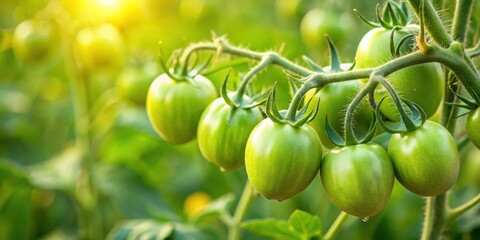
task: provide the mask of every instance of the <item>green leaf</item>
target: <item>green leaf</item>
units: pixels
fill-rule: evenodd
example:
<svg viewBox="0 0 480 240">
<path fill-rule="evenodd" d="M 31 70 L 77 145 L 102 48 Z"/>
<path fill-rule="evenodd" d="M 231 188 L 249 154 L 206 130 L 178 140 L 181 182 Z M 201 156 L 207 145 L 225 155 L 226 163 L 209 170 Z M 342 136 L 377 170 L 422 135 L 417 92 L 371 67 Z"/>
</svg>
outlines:
<svg viewBox="0 0 480 240">
<path fill-rule="evenodd" d="M 321 226 L 320 217 L 312 215 L 304 211 L 296 209 L 291 215 L 288 221 L 288 223 L 291 229 L 303 236 L 303 239 L 311 239 L 312 237 L 321 236 Z"/>
<path fill-rule="evenodd" d="M 134 240 L 138 239 L 153 240 L 159 240 L 166 239 L 171 236 L 174 230 L 173 224 L 169 223 L 163 223 L 157 222 L 153 220 L 145 219 L 147 220 L 132 220 L 123 222 L 118 225 L 111 231 L 107 237 L 107 239 L 112 240 Z"/>
<path fill-rule="evenodd" d="M 19 180 L 19 182 L 23 183 L 28 184 L 28 181 L 25 169 L 22 166 L 15 162 L 5 159 L 0 158 L 0 182 L 2 182 L 8 179 L 11 180 Z"/>
<path fill-rule="evenodd" d="M 56 156 L 44 162 L 27 167 L 27 175 L 32 185 L 38 188 L 43 189 L 67 192 L 73 192 L 76 187 L 78 178 L 80 174 L 81 164 L 81 152 L 75 147 L 68 147 Z"/>
<path fill-rule="evenodd" d="M 242 228 L 263 236 L 268 237 L 275 239 L 282 240 L 289 239 L 293 240 L 297 239 L 299 240 L 303 237 L 298 233 L 290 229 L 288 224 L 284 221 L 273 219 L 262 219 L 260 220 L 253 220 L 247 221 L 242 224 Z"/>
<path fill-rule="evenodd" d="M 211 236 L 211 234 L 208 234 L 200 229 L 195 227 L 183 224 L 178 223 L 174 223 L 174 231 L 170 239 L 175 240 L 204 240 L 219 239 L 219 237 L 217 236 Z"/>
<path fill-rule="evenodd" d="M 198 222 L 205 218 L 206 217 L 214 215 L 221 215 L 225 214 L 225 215 L 229 214 L 228 211 L 229 208 L 233 202 L 235 198 L 234 194 L 233 193 L 229 193 L 229 194 L 224 195 L 217 199 L 216 199 L 209 204 L 201 213 L 195 216 L 194 221 L 194 222 Z"/>
</svg>

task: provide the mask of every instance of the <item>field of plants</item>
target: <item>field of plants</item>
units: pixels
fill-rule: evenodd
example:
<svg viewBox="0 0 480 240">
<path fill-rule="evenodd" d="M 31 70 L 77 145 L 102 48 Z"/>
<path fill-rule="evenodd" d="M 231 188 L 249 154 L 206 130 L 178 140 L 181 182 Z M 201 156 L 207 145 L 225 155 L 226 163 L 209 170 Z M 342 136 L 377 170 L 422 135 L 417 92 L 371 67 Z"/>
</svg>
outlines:
<svg viewBox="0 0 480 240">
<path fill-rule="evenodd" d="M 0 5 L 0 240 L 141 239 L 204 240 L 276 239 L 280 240 L 451 239 L 480 240 L 480 42 L 480 1 L 470 0 L 241 0 L 1 0 Z"/>
</svg>

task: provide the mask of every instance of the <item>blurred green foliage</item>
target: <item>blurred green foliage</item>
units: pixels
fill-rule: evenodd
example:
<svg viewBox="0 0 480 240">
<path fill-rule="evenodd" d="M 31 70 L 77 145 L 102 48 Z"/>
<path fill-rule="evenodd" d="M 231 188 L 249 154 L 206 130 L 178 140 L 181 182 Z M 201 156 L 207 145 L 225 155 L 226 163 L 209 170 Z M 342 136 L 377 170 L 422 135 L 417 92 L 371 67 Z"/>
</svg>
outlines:
<svg viewBox="0 0 480 240">
<path fill-rule="evenodd" d="M 283 49 L 282 55 L 299 62 L 302 55 L 307 55 L 325 65 L 329 61 L 324 48 L 304 44 L 300 32 L 300 23 L 304 14 L 315 6 L 335 14 L 348 15 L 355 23 L 338 46 L 344 62 L 353 62 L 355 46 L 369 27 L 361 23 L 350 9 L 357 8 L 367 17 L 374 18 L 374 1 L 356 1 L 270 0 L 266 1 L 246 0 L 241 1 L 201 0 L 1 0 L 0 8 L 0 239 L 82 239 L 92 221 L 99 239 L 133 235 L 131 226 L 137 226 L 170 239 L 223 239 L 226 235 L 226 227 L 217 218 L 224 212 L 233 210 L 246 178 L 245 170 L 223 172 L 201 157 L 195 141 L 181 146 L 173 146 L 160 139 L 149 124 L 142 101 L 131 102 L 118 93 L 117 79 L 122 70 L 156 64 L 157 42 L 163 41 L 162 49 L 168 55 L 177 49 L 198 41 L 210 40 L 212 31 L 219 35 L 226 35 L 231 43 L 262 51 Z M 10 48 L 14 29 L 21 21 L 34 18 L 56 22 L 56 29 L 72 37 L 80 28 L 107 22 L 119 28 L 125 39 L 128 63 L 113 71 L 90 75 L 84 79 L 87 93 L 89 150 L 87 158 L 94 163 L 86 174 L 83 170 L 84 151 L 75 132 L 76 120 L 73 94 L 76 90 L 69 67 L 73 63 L 65 51 L 75 44 L 59 37 L 55 46 L 56 56 L 40 63 L 21 62 Z M 350 218 L 340 232 L 339 239 L 410 239 L 419 237 L 422 217 L 423 199 L 408 192 L 396 184 L 393 195 L 385 210 L 365 223 L 355 218 Z M 339 212 L 329 201 L 321 186 L 320 179 L 316 178 L 303 194 L 283 202 L 268 201 L 261 197 L 255 199 L 246 219 L 277 218 L 286 220 L 295 208 L 320 216 L 322 224 L 321 231 L 325 232 Z M 283 72 L 278 67 L 272 67 L 255 78 L 252 89 L 257 92 L 270 87 L 274 82 L 278 82 L 279 106 L 284 109 L 289 102 L 288 83 Z M 480 215 L 473 214 L 465 216 L 448 232 L 454 238 L 475 239 L 480 237 Z M 201 216 L 191 217 L 184 210 L 183 202 L 194 192 L 204 192 L 215 200 Z M 462 179 L 457 186 L 458 194 L 452 194 L 453 202 L 459 204 L 479 191 L 478 176 L 476 185 L 469 184 L 470 179 Z M 235 66 L 233 75 L 237 81 L 255 63 L 246 62 Z M 219 88 L 228 70 L 223 70 L 206 76 Z M 92 194 L 83 192 L 86 175 L 91 175 L 91 182 L 96 187 Z M 264 239 L 244 230 L 244 239 Z M 478 154 L 470 160 L 472 166 L 480 166 Z M 152 67 L 153 75 L 160 74 L 158 68 Z"/>
</svg>

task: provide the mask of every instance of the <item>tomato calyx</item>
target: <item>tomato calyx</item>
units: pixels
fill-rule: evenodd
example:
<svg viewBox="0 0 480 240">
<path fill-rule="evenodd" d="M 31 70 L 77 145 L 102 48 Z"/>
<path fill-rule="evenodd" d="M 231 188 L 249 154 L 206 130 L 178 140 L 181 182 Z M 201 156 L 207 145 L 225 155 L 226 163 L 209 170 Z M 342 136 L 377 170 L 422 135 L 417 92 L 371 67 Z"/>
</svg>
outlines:
<svg viewBox="0 0 480 240">
<path fill-rule="evenodd" d="M 268 100 L 264 97 L 268 94 L 268 91 L 256 95 L 252 97 L 246 96 L 245 93 L 241 95 L 243 96 L 238 97 L 239 92 L 233 92 L 229 94 L 227 90 L 227 86 L 228 78 L 230 74 L 231 71 L 229 71 L 226 76 L 225 79 L 222 84 L 220 92 L 221 97 L 223 98 L 226 104 L 227 104 L 233 109 L 239 108 L 248 109 L 254 108 L 259 106 L 266 102 Z"/>
<path fill-rule="evenodd" d="M 300 127 L 314 119 L 318 111 L 319 102 L 314 109 L 307 113 L 308 107 L 313 97 L 298 111 L 294 115 L 293 119 L 287 119 L 286 114 L 287 116 L 287 111 L 280 111 L 277 106 L 275 98 L 276 96 L 275 91 L 276 87 L 276 83 L 275 83 L 267 99 L 266 106 L 266 114 L 273 122 L 292 125 L 294 127 Z"/>
<path fill-rule="evenodd" d="M 462 103 L 461 104 L 452 102 L 446 102 L 447 106 L 448 105 L 454 106 L 466 109 L 472 111 L 477 109 L 480 105 L 480 96 L 476 93 L 472 91 L 473 94 L 471 94 L 473 98 L 473 101 L 466 98 L 460 95 L 450 88 L 450 90 L 456 97 L 460 99 Z"/>
<path fill-rule="evenodd" d="M 354 133 L 349 132 L 351 131 L 346 131 L 343 137 L 333 128 L 328 119 L 327 114 L 325 117 L 325 129 L 328 137 L 332 143 L 338 147 L 342 147 L 360 144 L 365 144 L 371 141 L 375 134 L 376 130 L 376 121 L 375 114 L 372 112 L 373 117 L 367 132 L 362 139 L 358 140 Z M 346 119 L 346 121 L 351 122 L 351 120 Z"/>
<path fill-rule="evenodd" d="M 160 66 L 167 76 L 176 81 L 187 81 L 194 85 L 195 85 L 195 78 L 199 75 L 207 68 L 211 61 L 214 55 L 210 55 L 205 62 L 199 65 L 198 64 L 198 60 L 183 72 L 180 66 L 179 54 L 173 54 L 172 56 L 171 67 L 167 66 L 167 65 L 163 59 L 163 52 L 161 48 L 162 42 L 159 42 L 158 47 L 158 59 Z"/>
<path fill-rule="evenodd" d="M 391 0 L 386 0 L 387 3 L 383 6 L 383 10 L 378 3 L 376 9 L 377 22 L 372 21 L 367 19 L 356 9 L 354 10 L 362 21 L 373 27 L 382 27 L 386 29 L 392 29 L 395 27 L 403 27 L 407 25 L 409 21 L 408 10 L 404 1 L 401 5 Z"/>
<path fill-rule="evenodd" d="M 427 118 L 426 114 L 421 107 L 416 104 L 416 103 L 404 98 L 400 99 L 409 110 L 409 115 L 401 103 L 397 107 L 400 114 L 400 121 L 398 122 L 386 121 L 380 109 L 381 105 L 386 98 L 386 96 L 380 100 L 375 110 L 379 124 L 385 131 L 393 134 L 396 133 L 410 132 L 414 130 L 423 125 Z"/>
</svg>

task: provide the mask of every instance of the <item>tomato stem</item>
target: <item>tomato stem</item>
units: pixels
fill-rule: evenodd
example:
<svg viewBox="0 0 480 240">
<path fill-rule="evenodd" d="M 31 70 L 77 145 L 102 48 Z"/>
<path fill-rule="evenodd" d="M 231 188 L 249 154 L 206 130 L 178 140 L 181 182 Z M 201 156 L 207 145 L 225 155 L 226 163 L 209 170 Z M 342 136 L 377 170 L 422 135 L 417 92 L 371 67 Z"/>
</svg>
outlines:
<svg viewBox="0 0 480 240">
<path fill-rule="evenodd" d="M 329 240 L 333 239 L 340 229 L 340 228 L 344 222 L 345 222 L 349 215 L 345 212 L 342 211 L 337 217 L 330 227 L 327 231 L 323 238 L 325 240 Z"/>
<path fill-rule="evenodd" d="M 440 45 L 444 47 L 448 47 L 451 43 L 453 41 L 451 37 L 448 33 L 441 21 L 431 2 L 432 1 L 417 0 L 407 0 L 414 11 L 419 20 L 423 13 L 425 22 L 425 26 L 430 35 L 433 39 L 436 42 Z M 421 11 L 421 5 L 422 1 L 424 1 L 423 11 Z"/>
<path fill-rule="evenodd" d="M 245 75 L 241 82 L 240 83 L 239 87 L 238 87 L 236 96 L 234 100 L 235 103 L 241 105 L 242 101 L 244 95 L 249 82 L 253 77 L 265 68 L 272 62 L 272 58 L 271 55 L 265 55 L 257 65 L 249 70 Z"/>
<path fill-rule="evenodd" d="M 256 193 L 253 188 L 249 181 L 247 179 L 245 186 L 238 204 L 231 222 L 230 221 L 228 235 L 228 240 L 239 240 L 240 238 L 240 225 L 244 217 L 250 206 L 252 201 L 255 197 Z"/>
<path fill-rule="evenodd" d="M 450 222 L 454 220 L 459 216 L 471 209 L 475 206 L 480 203 L 480 194 L 479 194 L 462 205 L 448 211 L 447 216 L 447 222 Z"/>
</svg>

